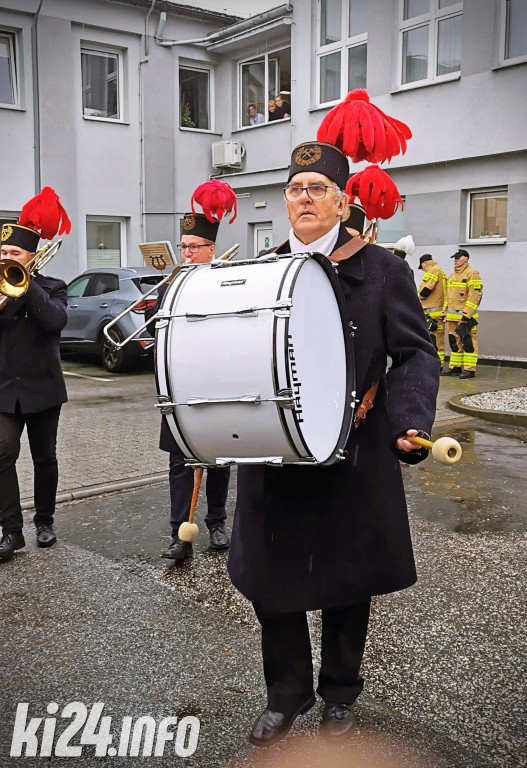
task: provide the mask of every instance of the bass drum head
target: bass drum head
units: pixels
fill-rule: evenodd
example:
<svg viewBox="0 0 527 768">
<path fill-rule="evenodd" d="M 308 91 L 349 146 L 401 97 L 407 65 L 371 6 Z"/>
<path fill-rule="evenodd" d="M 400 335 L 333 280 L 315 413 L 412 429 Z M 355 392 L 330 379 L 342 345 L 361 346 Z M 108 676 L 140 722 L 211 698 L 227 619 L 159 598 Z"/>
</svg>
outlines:
<svg viewBox="0 0 527 768">
<path fill-rule="evenodd" d="M 352 364 L 352 360 L 348 361 L 349 352 L 344 335 L 346 318 L 343 314 L 343 304 L 339 305 L 336 294 L 340 289 L 337 277 L 329 274 L 333 268 L 312 258 L 306 261 L 298 273 L 293 286 L 293 303 L 289 324 L 287 341 L 292 390 L 295 401 L 295 416 L 305 444 L 318 463 L 334 463 L 338 449 L 344 447 L 351 423 L 351 392 L 347 366 Z"/>
</svg>

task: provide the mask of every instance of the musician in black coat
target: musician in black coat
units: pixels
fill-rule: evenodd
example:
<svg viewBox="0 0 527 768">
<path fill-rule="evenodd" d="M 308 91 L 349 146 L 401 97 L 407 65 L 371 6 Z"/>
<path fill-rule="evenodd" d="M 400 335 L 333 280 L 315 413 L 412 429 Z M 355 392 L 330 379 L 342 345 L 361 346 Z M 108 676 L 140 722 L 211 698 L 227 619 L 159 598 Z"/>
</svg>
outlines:
<svg viewBox="0 0 527 768">
<path fill-rule="evenodd" d="M 416 578 L 402 478 L 399 461 L 415 464 L 428 455 L 407 439 L 418 431 L 430 433 L 434 417 L 440 367 L 406 263 L 382 247 L 368 244 L 347 257 L 362 241 L 352 238 L 340 221 L 349 200 L 342 192 L 348 176 L 348 159 L 332 145 L 312 141 L 294 149 L 285 200 L 292 227 L 288 240 L 276 250 L 280 253 L 315 250 L 338 260 L 338 276 L 347 301 L 354 334 L 357 397 L 360 401 L 376 381 L 379 387 L 364 425 L 349 434 L 346 459 L 332 466 L 239 467 L 236 508 L 228 568 L 233 583 L 253 604 L 262 628 L 262 652 L 268 700 L 266 708 L 254 724 L 249 740 L 256 745 L 269 745 L 287 733 L 297 715 L 308 710 L 313 703 L 313 673 L 306 611 L 322 609 L 322 661 L 317 690 L 325 703 L 321 729 L 330 738 L 343 738 L 355 724 L 352 705 L 364 686 L 359 671 L 366 637 L 371 596 L 408 588 Z M 386 374 L 388 355 L 393 363 Z"/>
<path fill-rule="evenodd" d="M 0 544 L 0 560 L 10 560 L 15 551 L 25 546 L 16 463 L 19 455 L 21 434 L 26 426 L 34 468 L 35 522 L 38 546 L 46 548 L 57 541 L 53 526 L 58 476 L 56 449 L 57 431 L 61 406 L 68 400 L 61 368 L 59 346 L 60 333 L 67 321 L 66 308 L 67 304 L 66 285 L 63 281 L 35 273 L 30 280 L 28 291 L 21 297 L 1 300 L 0 319 L 0 522 L 2 528 L 2 538 Z M 8 258 L 24 263 L 37 248 L 40 234 L 28 228 L 12 224 L 4 224 L 1 230 L 0 259 Z"/>
</svg>

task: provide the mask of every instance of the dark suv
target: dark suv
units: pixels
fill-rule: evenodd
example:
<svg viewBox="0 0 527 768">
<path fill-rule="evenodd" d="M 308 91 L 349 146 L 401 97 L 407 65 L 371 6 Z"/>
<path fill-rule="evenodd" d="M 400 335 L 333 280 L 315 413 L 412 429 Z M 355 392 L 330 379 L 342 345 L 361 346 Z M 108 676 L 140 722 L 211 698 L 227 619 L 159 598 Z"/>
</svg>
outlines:
<svg viewBox="0 0 527 768">
<path fill-rule="evenodd" d="M 72 352 L 92 353 L 99 355 L 103 366 L 110 372 L 119 372 L 125 370 L 132 362 L 152 355 L 154 340 L 145 330 L 137 337 L 144 340 L 132 340 L 123 349 L 117 350 L 108 342 L 103 333 L 104 326 L 163 278 L 160 272 L 146 267 L 131 267 L 129 268 L 105 268 L 89 269 L 69 283 L 67 290 L 68 300 L 68 322 L 61 335 L 61 349 Z M 155 291 L 119 321 L 110 331 L 118 339 L 124 339 L 145 322 L 144 311 L 155 303 L 157 294 Z"/>
</svg>

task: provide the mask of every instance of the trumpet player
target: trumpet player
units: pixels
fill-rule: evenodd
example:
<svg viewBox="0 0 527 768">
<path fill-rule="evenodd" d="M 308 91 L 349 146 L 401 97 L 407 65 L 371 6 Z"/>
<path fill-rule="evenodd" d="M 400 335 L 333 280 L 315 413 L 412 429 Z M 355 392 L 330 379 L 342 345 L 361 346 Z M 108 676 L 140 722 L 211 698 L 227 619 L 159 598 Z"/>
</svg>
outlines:
<svg viewBox="0 0 527 768">
<path fill-rule="evenodd" d="M 0 489 L 0 525 L 2 529 L 0 544 L 0 561 L 10 560 L 15 552 L 25 546 L 19 488 L 16 468 L 22 432 L 26 426 L 34 469 L 34 493 L 36 537 L 39 548 L 52 546 L 56 540 L 53 526 L 58 475 L 56 440 L 61 405 L 68 399 L 60 363 L 59 344 L 60 333 L 67 320 L 66 284 L 61 280 L 45 276 L 26 268 L 37 251 L 40 238 L 51 239 L 58 233 L 69 232 L 72 227 L 56 193 L 50 187 L 46 187 L 23 207 L 18 224 L 2 223 L 0 230 L 0 264 L 1 270 L 0 301 Z M 18 297 L 10 289 L 25 274 L 28 289 Z"/>
</svg>

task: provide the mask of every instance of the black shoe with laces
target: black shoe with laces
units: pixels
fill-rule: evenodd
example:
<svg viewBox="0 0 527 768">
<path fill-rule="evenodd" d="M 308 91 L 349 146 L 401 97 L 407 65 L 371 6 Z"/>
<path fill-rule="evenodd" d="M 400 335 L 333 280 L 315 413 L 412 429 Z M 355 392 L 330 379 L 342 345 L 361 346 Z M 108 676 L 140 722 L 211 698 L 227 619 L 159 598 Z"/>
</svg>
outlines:
<svg viewBox="0 0 527 768">
<path fill-rule="evenodd" d="M 162 558 L 173 560 L 182 560 L 193 555 L 192 543 L 183 541 L 177 536 L 172 539 L 170 546 L 161 555 Z"/>
<path fill-rule="evenodd" d="M 266 708 L 256 720 L 249 736 L 249 741 L 256 746 L 269 746 L 279 741 L 287 735 L 298 715 L 306 713 L 313 705 L 315 701 L 314 694 L 305 702 L 292 714 L 288 715 Z"/>
<path fill-rule="evenodd" d="M 38 525 L 36 528 L 37 543 L 38 547 L 42 547 L 43 548 L 52 546 L 56 542 L 57 538 L 55 533 L 50 525 Z"/>
<path fill-rule="evenodd" d="M 443 376 L 458 376 L 461 372 L 462 371 L 461 367 L 454 367 L 444 371 L 442 371 L 440 375 Z"/>
<path fill-rule="evenodd" d="M 211 549 L 225 549 L 229 548 L 230 540 L 225 528 L 224 524 L 219 524 L 209 528 L 210 544 Z"/>
<path fill-rule="evenodd" d="M 25 546 L 25 540 L 23 534 L 21 533 L 7 533 L 3 535 L 0 541 L 0 561 L 9 561 L 13 556 L 15 551 L 21 549 Z"/>
</svg>

